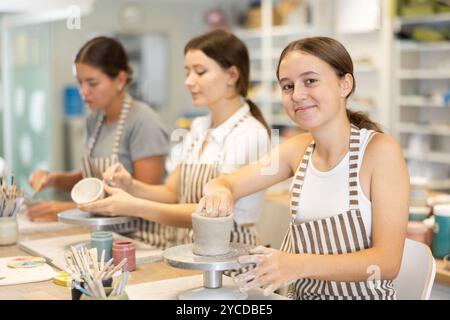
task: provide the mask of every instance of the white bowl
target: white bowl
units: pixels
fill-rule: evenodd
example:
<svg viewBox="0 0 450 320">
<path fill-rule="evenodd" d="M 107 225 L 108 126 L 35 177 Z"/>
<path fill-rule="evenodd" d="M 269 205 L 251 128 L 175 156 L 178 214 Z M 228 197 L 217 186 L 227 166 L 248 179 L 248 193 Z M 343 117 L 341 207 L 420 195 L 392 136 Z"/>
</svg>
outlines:
<svg viewBox="0 0 450 320">
<path fill-rule="evenodd" d="M 84 204 L 92 202 L 98 200 L 102 199 L 104 196 L 104 188 L 103 181 L 97 178 L 85 178 L 80 181 L 72 188 L 71 192 L 71 196 L 73 201 L 78 204 Z"/>
</svg>

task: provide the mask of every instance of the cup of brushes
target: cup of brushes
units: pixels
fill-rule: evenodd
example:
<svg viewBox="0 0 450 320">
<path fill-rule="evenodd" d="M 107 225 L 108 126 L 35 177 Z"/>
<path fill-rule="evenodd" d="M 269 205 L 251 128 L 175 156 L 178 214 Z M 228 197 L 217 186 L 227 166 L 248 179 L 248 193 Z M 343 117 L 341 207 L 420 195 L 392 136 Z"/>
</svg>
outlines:
<svg viewBox="0 0 450 320">
<path fill-rule="evenodd" d="M 17 219 L 17 215 L 24 201 L 24 194 L 22 189 L 17 188 L 14 182 L 14 177 L 11 177 L 11 182 L 8 186 L 3 176 L 0 180 L 0 245 L 12 245 L 17 242 L 19 235 Z"/>
<path fill-rule="evenodd" d="M 65 252 L 66 267 L 66 271 L 72 279 L 72 300 L 128 300 L 128 296 L 125 291 L 125 287 L 129 277 L 129 271 L 123 272 L 124 267 L 127 263 L 126 257 L 118 264 L 114 267 L 113 258 L 106 262 L 104 258 L 105 255 L 103 251 L 99 262 L 97 248 L 86 249 L 86 247 L 76 248 L 73 246 Z"/>
</svg>

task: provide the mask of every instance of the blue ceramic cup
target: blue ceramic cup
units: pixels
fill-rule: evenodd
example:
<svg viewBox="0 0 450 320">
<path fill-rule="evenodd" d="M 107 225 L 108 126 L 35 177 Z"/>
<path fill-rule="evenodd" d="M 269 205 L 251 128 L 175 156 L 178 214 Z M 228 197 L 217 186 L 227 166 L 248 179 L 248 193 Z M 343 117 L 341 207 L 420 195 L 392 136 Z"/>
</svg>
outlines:
<svg viewBox="0 0 450 320">
<path fill-rule="evenodd" d="M 434 206 L 433 211 L 435 217 L 435 221 L 433 241 L 433 253 L 435 257 L 441 259 L 445 256 L 450 253 L 450 204 L 442 204 Z"/>
<path fill-rule="evenodd" d="M 111 259 L 112 255 L 112 247 L 113 237 L 112 232 L 104 231 L 97 231 L 92 233 L 91 234 L 91 248 L 97 248 L 99 262 L 100 262 L 103 249 L 104 251 L 105 249 L 105 262 L 106 262 Z"/>
</svg>

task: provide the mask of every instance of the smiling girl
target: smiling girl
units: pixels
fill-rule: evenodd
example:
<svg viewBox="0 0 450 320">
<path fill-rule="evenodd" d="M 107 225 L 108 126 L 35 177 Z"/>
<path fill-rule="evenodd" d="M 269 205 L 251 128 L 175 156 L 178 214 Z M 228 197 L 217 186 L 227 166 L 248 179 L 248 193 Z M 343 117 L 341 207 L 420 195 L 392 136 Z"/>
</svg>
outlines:
<svg viewBox="0 0 450 320">
<path fill-rule="evenodd" d="M 242 168 L 234 173 L 210 181 L 205 188 L 205 195 L 199 203 L 198 210 L 206 210 L 209 216 L 221 216 L 229 214 L 235 200 L 261 190 L 286 179 L 292 177 L 290 208 L 293 218 L 280 250 L 258 247 L 251 251 L 251 255 L 239 257 L 240 263 L 256 263 L 256 268 L 237 277 L 236 282 L 245 289 L 260 287 L 268 293 L 290 282 L 290 296 L 296 299 L 396 299 L 396 292 L 392 282 L 400 268 L 407 224 L 409 196 L 409 176 L 400 146 L 392 137 L 381 132 L 380 128 L 363 114 L 353 112 L 348 109 L 347 100 L 355 89 L 352 60 L 346 49 L 336 40 L 325 37 L 312 37 L 290 43 L 283 51 L 279 60 L 277 71 L 285 111 L 298 126 L 309 132 L 292 138 L 273 150 L 269 156 L 258 163 Z M 269 161 L 279 161 L 279 171 L 272 175 L 262 175 L 261 171 Z"/>
</svg>

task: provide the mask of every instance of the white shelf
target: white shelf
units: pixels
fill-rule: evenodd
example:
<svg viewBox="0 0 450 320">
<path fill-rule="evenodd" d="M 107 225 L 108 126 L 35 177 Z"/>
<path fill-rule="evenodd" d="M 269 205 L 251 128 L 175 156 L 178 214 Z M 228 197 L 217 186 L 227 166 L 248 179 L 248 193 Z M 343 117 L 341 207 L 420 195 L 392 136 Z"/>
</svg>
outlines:
<svg viewBox="0 0 450 320">
<path fill-rule="evenodd" d="M 442 51 L 446 51 L 450 50 L 450 41 L 443 42 L 427 43 L 423 43 L 425 42 L 420 43 L 413 41 L 403 41 L 399 46 L 399 47 L 402 52 L 427 52 Z"/>
<path fill-rule="evenodd" d="M 450 136 L 450 125 L 423 125 L 411 123 L 399 123 L 397 129 L 399 132 L 408 133 L 420 134 L 437 135 Z"/>
<path fill-rule="evenodd" d="M 376 66 L 366 65 L 355 65 L 354 70 L 355 73 L 374 73 L 378 72 L 378 68 Z"/>
<path fill-rule="evenodd" d="M 420 154 L 408 151 L 409 150 L 404 150 L 404 156 L 408 159 L 422 161 L 429 162 L 446 164 L 450 165 L 450 157 L 449 153 L 441 152 L 431 152 L 429 151 L 422 154 Z"/>
<path fill-rule="evenodd" d="M 400 25 L 417 24 L 428 24 L 446 22 L 450 22 L 450 13 L 443 13 L 441 14 L 436 14 L 423 16 L 411 17 L 400 17 L 396 18 L 395 23 Z"/>
<path fill-rule="evenodd" d="M 284 112 L 279 110 L 281 102 L 280 91 L 274 68 L 284 47 L 291 41 L 308 36 L 330 35 L 331 31 L 332 19 L 325 21 L 326 15 L 321 14 L 323 10 L 331 10 L 334 0 L 308 1 L 300 8 L 309 9 L 310 17 L 306 23 L 300 15 L 296 25 L 290 25 L 272 26 L 273 19 L 272 13 L 275 5 L 273 0 L 261 0 L 260 14 L 261 28 L 248 29 L 242 28 L 232 30 L 236 36 L 243 40 L 249 49 L 249 57 L 251 61 L 250 80 L 252 83 L 252 89 L 249 93 L 250 98 L 259 106 L 270 124 L 274 124 L 286 126 L 294 126 L 287 116 L 283 116 Z M 291 23 L 296 23 L 295 19 L 290 19 Z"/>
<path fill-rule="evenodd" d="M 405 69 L 399 70 L 397 74 L 398 78 L 403 79 L 450 79 L 450 66 L 449 68 L 443 69 Z"/>
<path fill-rule="evenodd" d="M 425 107 L 442 108 L 446 108 L 443 103 L 442 101 L 438 101 L 422 96 L 400 96 L 399 103 L 400 106 L 417 107 Z"/>
<path fill-rule="evenodd" d="M 234 34 L 243 40 L 247 40 L 258 39 L 265 36 L 268 37 L 291 37 L 289 36 L 301 37 L 317 35 L 324 35 L 328 34 L 325 28 L 319 28 L 307 25 L 282 25 L 280 26 L 274 26 L 263 29 L 259 28 L 247 29 L 235 29 Z"/>
</svg>

